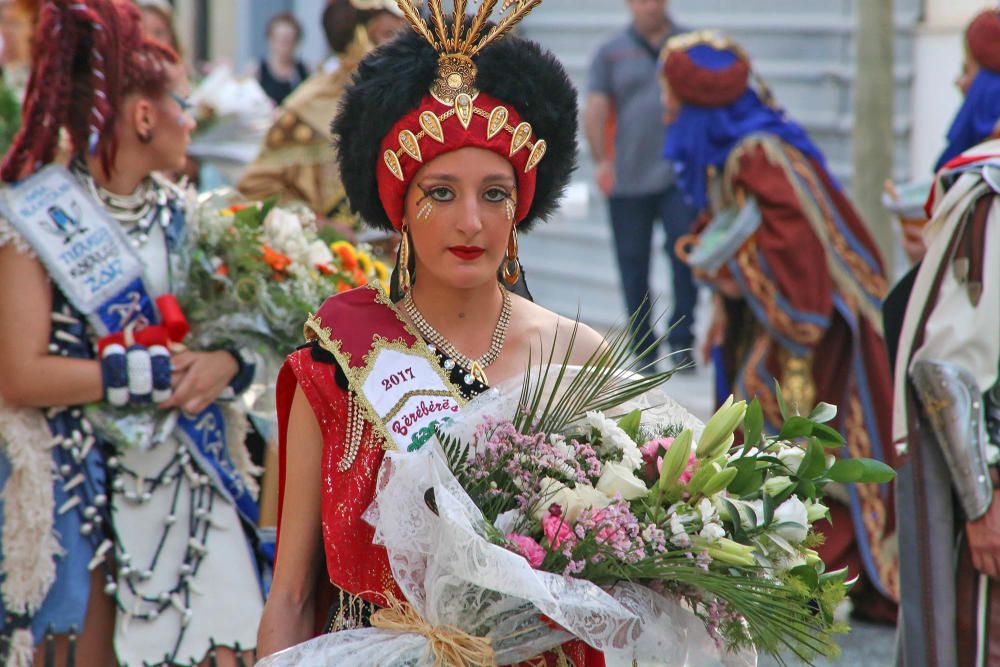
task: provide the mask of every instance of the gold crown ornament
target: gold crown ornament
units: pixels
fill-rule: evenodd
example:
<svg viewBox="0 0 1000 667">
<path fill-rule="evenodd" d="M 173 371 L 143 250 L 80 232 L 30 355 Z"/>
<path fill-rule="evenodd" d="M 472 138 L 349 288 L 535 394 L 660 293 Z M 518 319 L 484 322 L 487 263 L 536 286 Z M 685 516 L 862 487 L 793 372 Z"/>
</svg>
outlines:
<svg viewBox="0 0 1000 667">
<path fill-rule="evenodd" d="M 509 156 L 512 157 L 522 150 L 530 151 L 524 170 L 527 174 L 540 163 L 547 149 L 546 141 L 539 139 L 532 142 L 533 130 L 529 123 L 521 122 L 514 126 L 507 121 L 514 116 L 503 104 L 481 109 L 475 105 L 480 91 L 475 87 L 477 68 L 473 58 L 485 48 L 502 37 L 525 18 L 543 0 L 503 0 L 499 21 L 487 30 L 489 20 L 501 0 L 482 0 L 474 16 L 467 21 L 467 0 L 454 0 L 453 15 L 446 18 L 441 0 L 427 0 L 429 20 L 425 21 L 412 0 L 395 0 L 414 30 L 438 52 L 438 73 L 428 92 L 436 100 L 450 109 L 440 114 L 427 108 L 419 114 L 419 128 L 401 130 L 398 135 L 398 149 L 384 151 L 384 162 L 391 173 L 400 181 L 405 180 L 401 160 L 406 156 L 418 162 L 424 162 L 419 142 L 427 137 L 443 145 L 446 141 L 444 122 L 454 117 L 467 130 L 474 115 L 487 119 L 486 139 L 491 140 L 504 130 L 511 136 Z"/>
<path fill-rule="evenodd" d="M 396 0 L 397 4 L 415 31 L 419 34 L 439 53 L 437 78 L 431 89 L 432 96 L 447 106 L 454 104 L 457 96 L 464 93 L 474 99 L 478 93 L 474 86 L 477 72 L 473 58 L 487 46 L 503 36 L 524 19 L 543 0 L 502 0 L 500 21 L 486 32 L 485 28 L 500 0 L 480 0 L 480 6 L 471 21 L 466 21 L 468 0 L 454 0 L 450 26 L 447 22 L 442 0 L 427 0 L 430 21 L 424 20 L 413 0 Z"/>
</svg>

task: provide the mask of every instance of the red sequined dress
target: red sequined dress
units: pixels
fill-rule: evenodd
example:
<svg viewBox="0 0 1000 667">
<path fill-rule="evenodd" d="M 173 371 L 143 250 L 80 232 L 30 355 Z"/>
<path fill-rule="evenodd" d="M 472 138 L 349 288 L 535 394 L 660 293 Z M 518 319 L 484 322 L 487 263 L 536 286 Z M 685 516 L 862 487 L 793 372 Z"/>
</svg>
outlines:
<svg viewBox="0 0 1000 667">
<path fill-rule="evenodd" d="M 369 288 L 361 288 L 330 297 L 311 321 L 311 343 L 289 356 L 278 377 L 277 396 L 280 441 L 279 542 L 285 483 L 285 459 L 288 418 L 296 386 L 301 387 L 317 418 L 323 438 L 322 475 L 322 530 L 328 579 L 320 585 L 315 634 L 367 626 L 370 615 L 384 604 L 386 593 L 405 599 L 392 576 L 386 549 L 372 543 L 375 529 L 361 518 L 375 496 L 377 476 L 385 451 L 383 439 L 360 414 L 345 373 L 329 349 L 333 344 L 359 361 L 370 348 L 375 334 L 390 339 L 402 338 L 412 345 L 415 336 L 401 324 L 398 314 L 379 291 Z M 578 640 L 542 656 L 548 667 L 605 667 L 603 655 Z M 487 388 L 481 384 L 465 385 L 456 366 L 452 380 L 469 398 Z M 538 659 L 526 665 L 541 667 Z"/>
</svg>

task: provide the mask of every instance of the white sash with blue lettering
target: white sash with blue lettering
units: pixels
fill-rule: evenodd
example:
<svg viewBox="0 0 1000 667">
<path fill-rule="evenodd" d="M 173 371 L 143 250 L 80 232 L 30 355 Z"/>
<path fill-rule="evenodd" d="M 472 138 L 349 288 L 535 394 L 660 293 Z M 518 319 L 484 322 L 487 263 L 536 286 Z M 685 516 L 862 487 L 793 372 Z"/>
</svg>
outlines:
<svg viewBox="0 0 1000 667">
<path fill-rule="evenodd" d="M 68 170 L 59 165 L 49 165 L 30 177 L 0 191 L 0 212 L 28 242 L 52 279 L 74 307 L 86 316 L 100 336 L 120 331 L 130 324 L 141 327 L 158 321 L 156 309 L 143 280 L 143 265 L 133 250 L 127 236 L 116 221 L 81 187 Z"/>
</svg>

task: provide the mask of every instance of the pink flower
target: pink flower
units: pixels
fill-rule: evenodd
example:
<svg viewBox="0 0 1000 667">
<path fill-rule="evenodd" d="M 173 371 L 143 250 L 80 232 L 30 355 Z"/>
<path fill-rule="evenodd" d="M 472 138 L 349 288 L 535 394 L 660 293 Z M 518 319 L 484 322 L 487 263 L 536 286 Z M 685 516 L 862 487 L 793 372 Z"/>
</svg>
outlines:
<svg viewBox="0 0 1000 667">
<path fill-rule="evenodd" d="M 658 472 L 662 464 L 662 456 L 657 456 L 662 448 L 665 452 L 673 442 L 674 438 L 667 437 L 651 440 L 640 448 L 645 464 L 645 473 L 648 480 L 655 480 L 658 476 Z"/>
<path fill-rule="evenodd" d="M 693 451 L 690 455 L 686 468 L 679 477 L 678 482 L 681 485 L 686 485 L 690 480 L 694 472 L 697 462 L 696 454 Z"/>
<path fill-rule="evenodd" d="M 653 460 L 659 452 L 661 447 L 666 452 L 675 439 L 671 437 L 653 439 L 640 448 L 640 450 L 647 461 Z"/>
<path fill-rule="evenodd" d="M 570 547 L 575 543 L 575 536 L 560 510 L 558 513 L 549 512 L 542 520 L 542 525 L 545 538 L 551 549 L 555 550 L 560 548 L 563 543 Z M 553 505 L 553 508 L 558 508 L 558 505 Z"/>
<path fill-rule="evenodd" d="M 540 567 L 546 554 L 545 549 L 530 537 L 513 533 L 508 533 L 505 537 L 509 542 L 513 543 L 513 548 L 509 547 L 512 551 L 521 555 L 526 559 L 532 568 L 537 569 Z"/>
</svg>

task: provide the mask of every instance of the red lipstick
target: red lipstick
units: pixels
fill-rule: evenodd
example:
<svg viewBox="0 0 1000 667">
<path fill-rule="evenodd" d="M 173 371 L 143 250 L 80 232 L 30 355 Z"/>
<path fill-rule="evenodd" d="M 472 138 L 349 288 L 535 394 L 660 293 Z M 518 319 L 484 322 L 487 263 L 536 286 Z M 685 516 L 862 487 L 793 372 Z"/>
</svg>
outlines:
<svg viewBox="0 0 1000 667">
<path fill-rule="evenodd" d="M 485 251 L 485 249 L 477 246 L 462 246 L 452 246 L 448 248 L 450 252 L 460 259 L 467 261 L 471 261 L 480 257 Z"/>
</svg>

